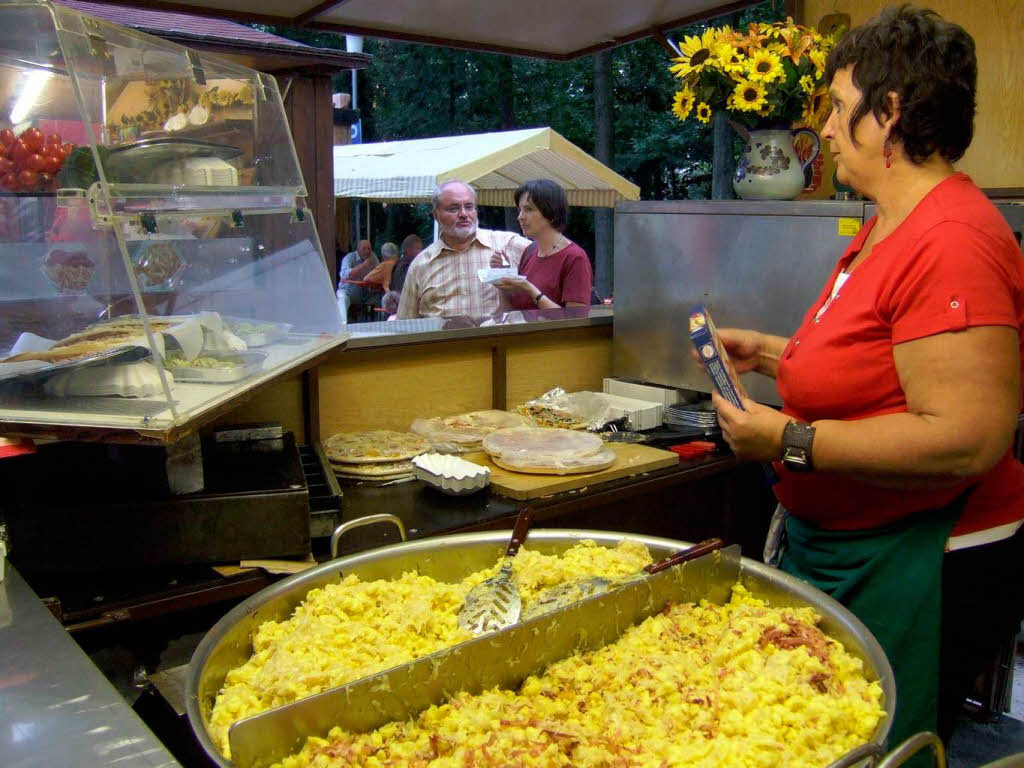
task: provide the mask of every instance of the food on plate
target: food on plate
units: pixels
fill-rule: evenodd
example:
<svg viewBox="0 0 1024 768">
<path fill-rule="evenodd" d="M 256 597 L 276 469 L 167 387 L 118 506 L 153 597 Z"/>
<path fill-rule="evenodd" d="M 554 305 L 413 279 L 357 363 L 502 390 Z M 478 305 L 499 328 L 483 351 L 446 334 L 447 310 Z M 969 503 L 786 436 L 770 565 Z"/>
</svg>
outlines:
<svg viewBox="0 0 1024 768">
<path fill-rule="evenodd" d="M 409 571 L 394 580 L 361 581 L 356 575 L 347 575 L 339 582 L 311 590 L 286 620 L 264 622 L 253 632 L 253 654 L 245 664 L 227 673 L 210 715 L 211 736 L 223 753 L 228 756 L 228 729 L 235 721 L 419 658 L 473 638 L 471 633 L 458 626 L 457 615 L 470 589 L 498 572 L 499 563 L 470 575 L 456 583 L 446 583 Z M 544 555 L 524 547 L 514 560 L 514 571 L 525 608 L 552 586 L 595 576 L 621 578 L 634 574 L 653 561 L 647 549 L 641 543 L 626 541 L 613 548 L 600 547 L 592 541 L 583 541 L 558 555 Z"/>
<path fill-rule="evenodd" d="M 589 424 L 583 417 L 569 410 L 535 402 L 530 402 L 517 407 L 517 412 L 528 417 L 538 425 L 542 427 L 550 427 L 577 430 L 585 429 Z"/>
<path fill-rule="evenodd" d="M 609 467 L 615 460 L 616 454 L 600 437 L 591 433 L 556 428 L 519 427 L 495 431 L 483 439 L 482 446 L 496 465 L 513 471 L 540 474 L 567 474 L 597 471 Z"/>
<path fill-rule="evenodd" d="M 499 429 L 521 426 L 529 426 L 533 424 L 532 420 L 525 416 L 498 410 L 482 410 L 442 418 L 418 419 L 411 424 L 410 430 L 428 439 L 435 451 L 446 453 L 456 453 L 480 450 L 483 438 Z"/>
<path fill-rule="evenodd" d="M 133 268 L 136 275 L 144 279 L 145 286 L 150 287 L 161 285 L 166 283 L 179 274 L 185 264 L 177 248 L 173 243 L 161 241 L 150 241 L 141 245 L 135 256 Z"/>
<path fill-rule="evenodd" d="M 388 430 L 369 430 L 371 431 L 337 433 L 326 439 L 323 444 L 327 457 L 332 463 L 345 464 L 364 464 L 403 461 L 431 449 L 427 439 L 413 433 Z"/>
<path fill-rule="evenodd" d="M 862 662 L 817 627 L 820 618 L 812 608 L 772 607 L 736 584 L 731 601 L 721 606 L 705 602 L 674 605 L 628 630 L 615 643 L 556 662 L 539 675 L 528 677 L 516 691 L 495 688 L 479 694 L 456 693 L 443 705 L 431 707 L 414 720 L 390 723 L 370 733 L 353 734 L 334 727 L 326 738 L 310 737 L 301 751 L 277 764 L 280 768 L 351 766 L 683 766 L 729 768 L 826 766 L 871 739 L 884 714 L 881 685 L 865 678 Z"/>
<path fill-rule="evenodd" d="M 146 346 L 144 325 L 138 315 L 125 315 L 112 320 L 94 324 L 57 342 L 47 350 L 43 351 L 21 353 L 4 359 L 0 362 L 16 362 L 32 360 L 55 363 L 68 361 L 109 351 L 118 347 L 134 344 L 141 346 Z M 150 326 L 156 334 L 171 327 L 176 321 L 150 317 Z"/>
<path fill-rule="evenodd" d="M 42 263 L 42 271 L 60 293 L 76 293 L 85 290 L 94 275 L 96 265 L 88 256 L 86 252 L 81 250 L 69 251 L 54 248 L 47 256 Z"/>
<path fill-rule="evenodd" d="M 171 368 L 221 369 L 228 369 L 237 367 L 242 364 L 236 361 L 209 356 L 201 356 L 191 359 L 185 358 L 181 353 L 170 353 L 164 359 L 165 366 Z"/>
<path fill-rule="evenodd" d="M 414 465 L 409 461 L 404 461 L 369 463 L 344 463 L 331 460 L 330 464 L 336 476 L 348 479 L 363 480 L 391 480 L 411 478 L 414 471 Z"/>
</svg>

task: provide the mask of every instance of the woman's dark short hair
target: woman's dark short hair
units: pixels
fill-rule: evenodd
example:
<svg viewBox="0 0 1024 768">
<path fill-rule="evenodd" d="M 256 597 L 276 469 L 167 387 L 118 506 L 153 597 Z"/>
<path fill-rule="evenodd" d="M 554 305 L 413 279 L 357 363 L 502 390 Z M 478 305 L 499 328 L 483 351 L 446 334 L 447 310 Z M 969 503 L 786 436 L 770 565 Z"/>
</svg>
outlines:
<svg viewBox="0 0 1024 768">
<path fill-rule="evenodd" d="M 911 161 L 920 164 L 935 152 L 951 162 L 961 158 L 972 140 L 976 98 L 977 65 L 974 40 L 961 26 L 944 20 L 933 11 L 904 5 L 884 9 L 877 17 L 847 33 L 832 50 L 826 64 L 826 81 L 830 83 L 837 71 L 852 65 L 852 80 L 864 96 L 851 115 L 849 125 L 851 136 L 860 120 L 870 111 L 881 121 L 889 117 L 888 93 L 894 92 L 899 95 L 900 117 L 889 135 L 892 140 L 900 143 Z"/>
<path fill-rule="evenodd" d="M 554 229 L 563 232 L 567 223 L 568 211 L 568 205 L 566 193 L 557 183 L 548 179 L 538 179 L 525 182 L 515 190 L 514 200 L 517 208 L 523 195 L 528 194 L 533 204 Z"/>
</svg>

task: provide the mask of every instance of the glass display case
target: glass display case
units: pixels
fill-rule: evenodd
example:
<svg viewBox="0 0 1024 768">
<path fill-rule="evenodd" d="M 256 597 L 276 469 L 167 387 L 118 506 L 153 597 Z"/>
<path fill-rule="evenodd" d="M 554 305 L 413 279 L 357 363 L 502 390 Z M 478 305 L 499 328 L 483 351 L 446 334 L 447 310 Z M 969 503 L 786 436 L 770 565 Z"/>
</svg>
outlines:
<svg viewBox="0 0 1024 768">
<path fill-rule="evenodd" d="M 276 82 L 268 76 L 43 0 L 0 0 L 0 433 L 86 432 L 93 438 L 170 440 L 194 427 L 244 393 L 324 353 L 344 340 L 333 289 L 314 224 L 304 202 L 306 193 Z"/>
</svg>

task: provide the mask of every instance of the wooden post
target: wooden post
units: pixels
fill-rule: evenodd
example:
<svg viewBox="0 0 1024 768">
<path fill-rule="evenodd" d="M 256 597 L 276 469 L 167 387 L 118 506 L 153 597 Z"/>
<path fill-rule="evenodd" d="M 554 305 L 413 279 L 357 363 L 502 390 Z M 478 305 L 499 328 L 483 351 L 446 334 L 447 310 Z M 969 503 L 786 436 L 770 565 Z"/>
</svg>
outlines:
<svg viewBox="0 0 1024 768">
<path fill-rule="evenodd" d="M 595 117 L 595 158 L 611 169 L 614 161 L 613 142 L 613 92 L 611 82 L 611 51 L 605 51 L 594 54 L 593 86 Z M 612 295 L 614 287 L 613 243 L 614 239 L 614 211 L 609 208 L 597 208 L 595 212 L 594 224 L 595 230 L 595 252 L 594 256 L 595 288 L 602 298 Z"/>
</svg>

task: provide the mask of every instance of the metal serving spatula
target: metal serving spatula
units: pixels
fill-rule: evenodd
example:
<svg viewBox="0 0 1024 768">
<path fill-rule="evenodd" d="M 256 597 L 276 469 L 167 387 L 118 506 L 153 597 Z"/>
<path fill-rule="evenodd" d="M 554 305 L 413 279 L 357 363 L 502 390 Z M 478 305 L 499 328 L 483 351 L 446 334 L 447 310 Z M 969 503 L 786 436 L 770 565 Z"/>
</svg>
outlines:
<svg viewBox="0 0 1024 768">
<path fill-rule="evenodd" d="M 524 540 L 532 518 L 532 509 L 523 506 L 517 517 L 501 568 L 497 574 L 474 587 L 467 595 L 458 616 L 459 626 L 478 635 L 497 630 L 514 624 L 519 620 L 522 610 L 521 596 L 513 574 L 513 562 Z"/>
<path fill-rule="evenodd" d="M 546 590 L 531 607 L 522 613 L 522 619 L 526 620 L 607 591 L 614 587 L 700 557 L 723 547 L 724 543 L 721 539 L 713 538 L 701 542 L 689 548 L 675 553 L 662 560 L 647 566 L 638 573 L 615 580 L 602 577 L 594 577 L 574 582 L 569 582 Z"/>
</svg>

